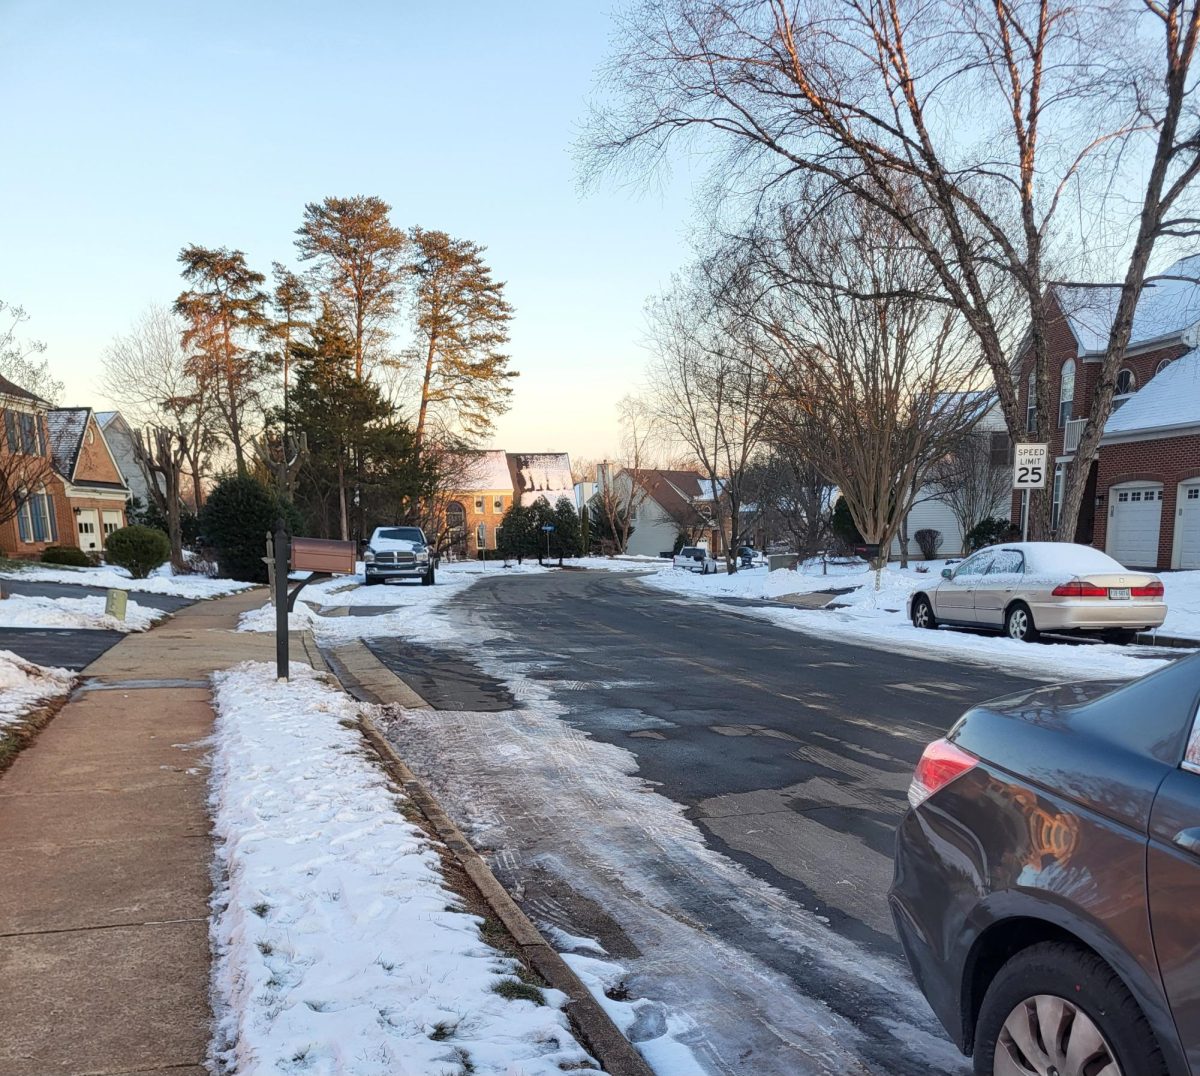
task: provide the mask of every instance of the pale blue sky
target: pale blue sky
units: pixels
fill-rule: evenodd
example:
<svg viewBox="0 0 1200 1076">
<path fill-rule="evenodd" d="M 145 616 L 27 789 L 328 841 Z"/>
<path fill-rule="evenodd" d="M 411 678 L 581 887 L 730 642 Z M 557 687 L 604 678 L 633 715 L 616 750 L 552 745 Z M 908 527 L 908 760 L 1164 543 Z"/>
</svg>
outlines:
<svg viewBox="0 0 1200 1076">
<path fill-rule="evenodd" d="M 377 194 L 393 205 L 395 223 L 436 228 L 483 243 L 517 310 L 511 346 L 519 378 L 513 410 L 499 422 L 495 445 L 516 451 L 568 450 L 574 455 L 600 455 L 616 446 L 614 404 L 642 374 L 642 303 L 685 261 L 689 199 L 683 178 L 663 192 L 640 193 L 609 186 L 581 197 L 570 152 L 598 64 L 607 52 L 611 5 L 540 0 L 446 4 L 420 2 L 280 3 L 0 2 L 0 298 L 27 307 L 27 335 L 46 340 L 56 373 L 66 381 L 65 404 L 109 405 L 94 383 L 102 349 L 152 301 L 170 302 L 180 290 L 175 254 L 187 242 L 240 248 L 265 273 L 273 258 L 294 264 L 292 237 L 305 203 L 328 195 Z"/>
</svg>

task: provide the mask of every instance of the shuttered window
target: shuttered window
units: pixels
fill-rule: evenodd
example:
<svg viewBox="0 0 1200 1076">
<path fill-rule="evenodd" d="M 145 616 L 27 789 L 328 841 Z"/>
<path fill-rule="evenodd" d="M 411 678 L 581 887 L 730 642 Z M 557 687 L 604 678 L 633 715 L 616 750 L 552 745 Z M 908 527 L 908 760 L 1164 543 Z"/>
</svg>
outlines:
<svg viewBox="0 0 1200 1076">
<path fill-rule="evenodd" d="M 20 451 L 20 443 L 17 433 L 17 426 L 16 415 L 11 411 L 5 411 L 5 424 L 6 442 L 10 452 L 15 453 Z"/>
</svg>

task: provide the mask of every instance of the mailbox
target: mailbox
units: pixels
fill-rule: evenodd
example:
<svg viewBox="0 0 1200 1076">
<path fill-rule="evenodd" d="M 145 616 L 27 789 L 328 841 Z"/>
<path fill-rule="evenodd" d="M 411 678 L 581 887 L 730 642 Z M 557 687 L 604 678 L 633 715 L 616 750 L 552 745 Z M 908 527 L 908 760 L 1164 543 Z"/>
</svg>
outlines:
<svg viewBox="0 0 1200 1076">
<path fill-rule="evenodd" d="M 355 541 L 328 540 L 312 538 L 294 537 L 291 540 L 291 569 L 334 574 L 355 574 L 358 550 Z"/>
</svg>

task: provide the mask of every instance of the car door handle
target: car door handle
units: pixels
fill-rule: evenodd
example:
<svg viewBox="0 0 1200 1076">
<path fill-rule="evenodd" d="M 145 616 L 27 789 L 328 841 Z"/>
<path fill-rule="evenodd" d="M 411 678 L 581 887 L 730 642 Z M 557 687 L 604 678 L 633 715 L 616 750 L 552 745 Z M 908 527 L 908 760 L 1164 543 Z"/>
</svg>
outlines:
<svg viewBox="0 0 1200 1076">
<path fill-rule="evenodd" d="M 1176 845 L 1194 855 L 1200 856 L 1200 828 L 1190 828 L 1181 831 L 1176 834 L 1173 840 Z"/>
</svg>

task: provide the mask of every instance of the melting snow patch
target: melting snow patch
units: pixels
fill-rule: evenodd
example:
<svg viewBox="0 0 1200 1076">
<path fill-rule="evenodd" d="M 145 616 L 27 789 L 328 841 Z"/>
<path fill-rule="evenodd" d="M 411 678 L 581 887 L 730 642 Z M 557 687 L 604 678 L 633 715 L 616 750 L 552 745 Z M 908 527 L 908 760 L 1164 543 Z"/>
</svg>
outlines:
<svg viewBox="0 0 1200 1076">
<path fill-rule="evenodd" d="M 574 1039 L 561 1009 L 564 995 L 544 989 L 545 1005 L 496 993 L 498 985 L 517 978 L 518 964 L 482 940 L 479 918 L 466 913 L 442 879 L 439 855 L 425 834 L 396 810 L 403 799 L 365 752 L 354 726 L 361 707 L 305 666 L 293 663 L 290 683 L 277 682 L 270 664 L 246 663 L 214 676 L 217 718 L 210 798 L 221 880 L 213 900 L 211 931 L 216 956 L 213 989 L 219 1024 L 212 1057 L 216 1071 L 247 1076 L 306 1071 L 353 1076 L 437 1076 L 468 1071 L 483 1076 L 559 1076 L 564 1069 L 589 1071 L 590 1059 Z"/>
<path fill-rule="evenodd" d="M 0 577 L 36 582 L 49 582 L 98 587 L 108 589 L 124 589 L 196 599 L 213 598 L 253 588 L 253 584 L 224 579 L 216 579 L 201 575 L 174 575 L 167 564 L 154 571 L 149 578 L 134 580 L 124 568 L 110 567 L 71 569 L 36 565 L 14 571 L 0 573 Z"/>
<path fill-rule="evenodd" d="M 125 620 L 120 620 L 105 613 L 106 599 L 98 596 L 75 598 L 13 595 L 0 602 L 0 627 L 40 627 L 113 630 L 125 632 L 143 632 L 165 616 L 161 611 L 139 605 L 133 600 L 127 601 Z"/>
<path fill-rule="evenodd" d="M 30 710 L 52 698 L 68 692 L 75 681 L 75 675 L 66 669 L 36 665 L 7 650 L 0 650 L 0 728 L 20 721 Z"/>
</svg>

